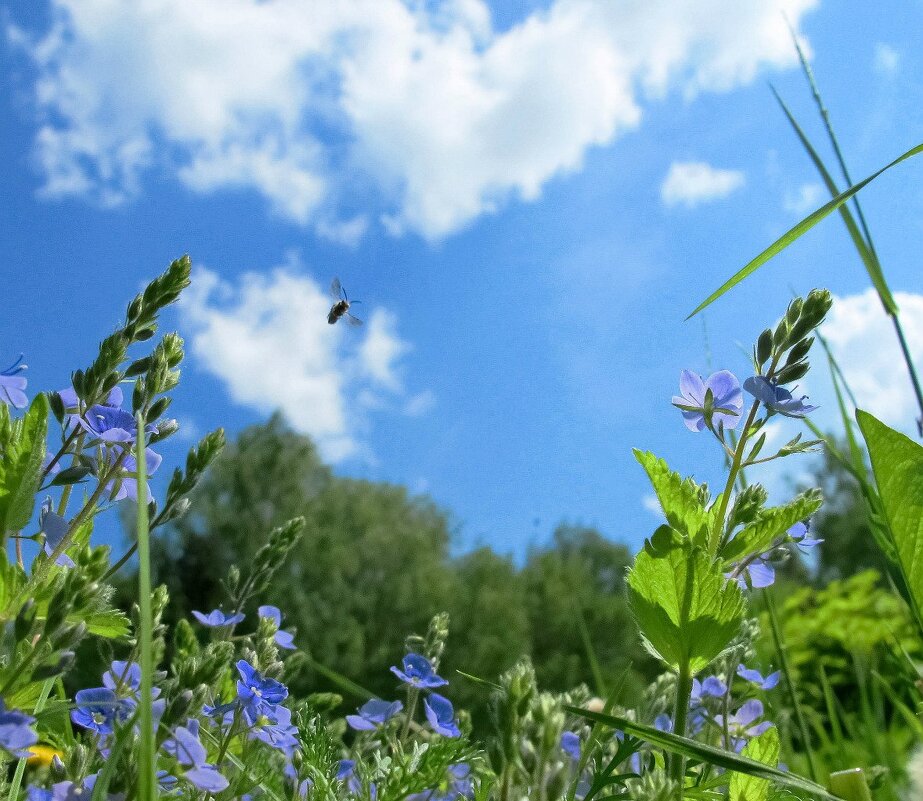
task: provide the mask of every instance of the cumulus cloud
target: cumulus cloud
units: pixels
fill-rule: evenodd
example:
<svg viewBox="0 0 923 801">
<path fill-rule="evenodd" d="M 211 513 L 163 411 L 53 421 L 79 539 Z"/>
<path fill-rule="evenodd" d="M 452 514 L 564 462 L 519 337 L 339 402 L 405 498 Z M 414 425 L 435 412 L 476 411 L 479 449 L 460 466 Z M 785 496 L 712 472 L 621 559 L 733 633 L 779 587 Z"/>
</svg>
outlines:
<svg viewBox="0 0 923 801">
<path fill-rule="evenodd" d="M 864 293 L 836 298 L 831 312 L 821 330 L 828 342 L 860 406 L 889 424 L 909 432 L 915 431 L 914 420 L 919 414 L 905 364 L 890 320 L 884 312 L 875 290 L 870 288 Z M 901 318 L 910 351 L 914 356 L 918 371 L 923 370 L 923 295 L 896 291 L 895 299 L 901 311 Z M 827 397 L 823 398 L 831 421 L 835 418 L 834 400 L 827 391 Z"/>
<path fill-rule="evenodd" d="M 875 45 L 873 60 L 873 67 L 880 75 L 889 76 L 893 76 L 898 72 L 900 65 L 900 53 L 893 47 L 885 43 L 880 42 Z"/>
<path fill-rule="evenodd" d="M 198 268 L 180 306 L 183 327 L 198 365 L 224 383 L 233 401 L 264 414 L 280 409 L 294 429 L 313 437 L 326 459 L 338 461 L 364 453 L 362 434 L 367 430 L 369 410 L 406 402 L 399 362 L 411 347 L 398 336 L 396 316 L 384 308 L 372 309 L 365 329 L 327 324 L 330 299 L 322 287 L 292 262 L 267 274 L 248 273 L 233 285 L 207 269 Z"/>
<path fill-rule="evenodd" d="M 783 14 L 796 23 L 818 0 L 650 0 L 644 3 L 602 3 L 597 0 L 556 0 L 503 31 L 495 28 L 484 0 L 351 0 L 64 0 L 52 0 L 52 28 L 36 37 L 10 26 L 7 37 L 29 55 L 37 69 L 35 150 L 47 197 L 86 195 L 111 206 L 141 192 L 146 174 L 155 170 L 173 175 L 193 192 L 255 189 L 280 216 L 352 242 L 365 227 L 337 227 L 345 197 L 364 184 L 382 222 L 392 234 L 410 230 L 432 239 L 447 235 L 512 198 L 535 200 L 550 177 L 580 169 L 587 148 L 604 145 L 641 122 L 642 105 L 676 91 L 689 99 L 701 92 L 725 91 L 752 80 L 760 71 L 788 67 L 796 63 Z"/>
<path fill-rule="evenodd" d="M 820 207 L 828 197 L 825 189 L 820 183 L 804 183 L 796 191 L 787 193 L 783 203 L 785 210 L 799 217 L 803 217 Z"/>
<path fill-rule="evenodd" d="M 741 171 L 716 168 L 704 162 L 673 162 L 661 186 L 661 199 L 668 206 L 683 205 L 688 208 L 693 208 L 701 204 L 719 199 L 727 196 L 744 185 L 746 176 Z"/>
</svg>

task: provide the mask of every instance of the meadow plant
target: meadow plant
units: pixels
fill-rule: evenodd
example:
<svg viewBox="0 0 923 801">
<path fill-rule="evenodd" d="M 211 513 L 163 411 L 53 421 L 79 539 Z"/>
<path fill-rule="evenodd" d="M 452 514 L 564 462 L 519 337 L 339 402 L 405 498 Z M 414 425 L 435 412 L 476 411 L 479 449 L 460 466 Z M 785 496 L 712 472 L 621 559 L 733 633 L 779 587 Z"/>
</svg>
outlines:
<svg viewBox="0 0 923 801">
<path fill-rule="evenodd" d="M 22 359 L 0 375 L 0 703 L 0 793 L 11 801 L 64 801 L 68 799 L 300 799 L 388 801 L 659 799 L 693 798 L 762 801 L 779 787 L 798 797 L 834 798 L 824 786 L 780 767 L 781 739 L 771 700 L 792 685 L 783 650 L 774 665 L 756 658 L 759 625 L 748 611 L 748 595 L 774 583 L 777 563 L 817 545 L 809 520 L 822 504 L 819 491 L 809 489 L 782 506 L 769 506 L 766 489 L 748 482 L 750 469 L 814 449 L 819 442 L 796 436 L 768 454 L 766 424 L 776 416 L 799 420 L 816 408 L 796 388 L 808 370 L 813 333 L 831 306 L 830 294 L 819 289 L 793 301 L 777 325 L 761 333 L 752 351 L 752 373 L 743 381 L 725 369 L 705 378 L 685 369 L 674 402 L 688 431 L 711 437 L 727 468 L 724 487 L 714 498 L 706 486 L 682 477 L 651 453 L 637 451 L 666 519 L 645 543 L 628 575 L 630 603 L 645 644 L 665 670 L 641 696 L 617 707 L 618 687 L 601 699 L 582 686 L 560 694 L 540 690 L 528 658 L 498 677 L 475 678 L 490 694 L 491 733 L 481 742 L 472 738 L 470 717 L 452 704 L 454 676 L 440 672 L 450 622 L 445 614 L 434 616 L 425 634 L 408 636 L 404 652 L 393 656 L 394 695 L 345 700 L 331 692 L 297 697 L 288 690 L 310 659 L 296 647 L 296 632 L 283 627 L 287 611 L 261 601 L 306 528 L 300 517 L 272 530 L 249 564 L 230 569 L 219 608 L 196 610 L 169 630 L 162 620 L 169 600 L 164 587 L 150 587 L 149 537 L 187 511 L 189 494 L 224 446 L 221 430 L 207 435 L 173 474 L 161 505 L 152 497 L 147 478 L 163 464 L 157 446 L 179 429 L 166 415 L 179 378 L 184 346 L 177 334 L 166 334 L 150 348 L 162 309 L 175 301 L 189 280 L 189 260 L 177 260 L 128 305 L 124 324 L 102 342 L 94 364 L 73 373 L 68 387 L 30 399 Z M 96 517 L 126 501 L 138 507 L 137 540 L 116 560 L 92 539 Z M 94 638 L 111 656 L 98 681 L 67 698 L 62 681 L 79 644 Z M 127 614 L 114 607 L 107 580 L 136 553 L 140 561 L 138 601 Z"/>
</svg>

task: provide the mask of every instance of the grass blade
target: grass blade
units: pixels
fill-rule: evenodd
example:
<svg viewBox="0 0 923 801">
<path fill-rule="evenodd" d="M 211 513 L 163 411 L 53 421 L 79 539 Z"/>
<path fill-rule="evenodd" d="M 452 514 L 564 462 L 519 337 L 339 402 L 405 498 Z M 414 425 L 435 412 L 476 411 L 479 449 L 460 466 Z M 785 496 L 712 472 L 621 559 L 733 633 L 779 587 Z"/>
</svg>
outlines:
<svg viewBox="0 0 923 801">
<path fill-rule="evenodd" d="M 840 207 L 875 179 L 891 168 L 923 152 L 923 142 L 902 154 L 889 163 L 858 183 L 844 191 L 803 219 L 748 263 L 697 306 L 686 319 L 693 317 L 748 277 L 763 265 Z"/>
<path fill-rule="evenodd" d="M 873 285 L 877 292 L 887 313 L 892 316 L 898 314 L 898 308 L 885 279 L 877 254 L 870 246 L 861 232 L 847 204 L 843 204 L 839 210 L 848 232 Z M 822 160 L 788 107 L 774 87 L 770 86 L 772 92 L 820 175 L 832 197 L 836 197 L 840 193 L 838 188 Z"/>
<path fill-rule="evenodd" d="M 621 717 L 594 712 L 584 709 L 567 706 L 567 711 L 633 735 L 673 753 L 678 754 L 726 769 L 765 779 L 787 788 L 810 794 L 825 801 L 841 801 L 822 786 L 808 779 L 778 769 L 751 759 L 671 733 L 662 731 Z"/>
</svg>

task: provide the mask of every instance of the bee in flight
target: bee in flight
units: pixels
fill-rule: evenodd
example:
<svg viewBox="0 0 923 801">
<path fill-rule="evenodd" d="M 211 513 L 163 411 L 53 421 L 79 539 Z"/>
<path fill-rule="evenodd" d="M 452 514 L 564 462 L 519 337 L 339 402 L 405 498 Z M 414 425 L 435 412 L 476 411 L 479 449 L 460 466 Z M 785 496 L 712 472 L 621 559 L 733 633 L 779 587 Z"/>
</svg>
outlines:
<svg viewBox="0 0 923 801">
<path fill-rule="evenodd" d="M 327 319 L 329 324 L 335 324 L 340 318 L 344 318 L 349 325 L 354 327 L 363 325 L 363 321 L 353 315 L 349 310 L 352 303 L 359 303 L 362 301 L 350 301 L 346 292 L 342 286 L 339 279 L 335 277 L 332 282 L 330 289 L 330 293 L 335 302 L 331 308 Z"/>
</svg>

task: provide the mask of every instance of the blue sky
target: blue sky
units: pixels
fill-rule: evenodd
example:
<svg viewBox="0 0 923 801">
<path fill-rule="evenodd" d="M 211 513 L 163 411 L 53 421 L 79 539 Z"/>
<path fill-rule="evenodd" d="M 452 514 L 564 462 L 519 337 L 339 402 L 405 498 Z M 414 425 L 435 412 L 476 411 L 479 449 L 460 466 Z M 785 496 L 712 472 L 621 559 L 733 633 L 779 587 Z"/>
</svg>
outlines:
<svg viewBox="0 0 923 801">
<path fill-rule="evenodd" d="M 768 91 L 771 80 L 815 138 L 825 144 L 781 18 L 785 11 L 806 42 L 855 179 L 923 140 L 922 5 L 798 0 L 728 4 L 661 0 L 636 4 L 565 0 L 529 3 L 269 0 L 7 3 L 2 61 L 0 153 L 5 169 L 5 212 L 0 218 L 5 292 L 0 320 L 0 363 L 26 353 L 31 390 L 62 388 L 72 368 L 90 363 L 98 341 L 118 322 L 128 299 L 172 259 L 188 251 L 196 267 L 187 302 L 163 321 L 186 338 L 188 358 L 172 410 L 187 432 L 166 449 L 165 474 L 195 436 L 220 425 L 233 433 L 281 408 L 296 428 L 315 437 L 340 474 L 396 482 L 429 494 L 452 515 L 459 549 L 482 543 L 519 555 L 563 521 L 585 523 L 636 547 L 657 523 L 632 447 L 651 449 L 701 479 L 716 479 L 720 455 L 705 437 L 687 433 L 669 402 L 682 367 L 708 371 L 703 324 L 707 324 L 712 366 L 747 372 L 743 347 L 783 310 L 792 292 L 827 285 L 839 299 L 827 332 L 864 404 L 893 424 L 912 431 L 913 408 L 891 335 L 838 219 L 828 220 L 696 321 L 682 320 L 700 299 L 824 199 L 815 175 Z M 918 363 L 923 356 L 922 165 L 910 161 L 868 188 L 862 197 L 887 274 L 899 296 Z M 326 288 L 336 274 L 361 305 L 361 330 L 326 325 Z M 827 383 L 818 375 L 807 381 L 821 423 L 833 421 Z"/>
</svg>

